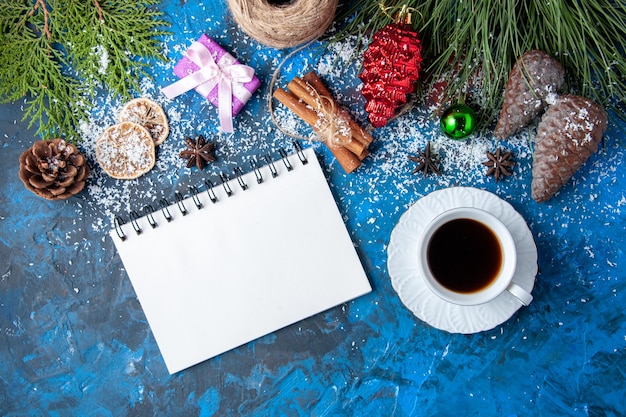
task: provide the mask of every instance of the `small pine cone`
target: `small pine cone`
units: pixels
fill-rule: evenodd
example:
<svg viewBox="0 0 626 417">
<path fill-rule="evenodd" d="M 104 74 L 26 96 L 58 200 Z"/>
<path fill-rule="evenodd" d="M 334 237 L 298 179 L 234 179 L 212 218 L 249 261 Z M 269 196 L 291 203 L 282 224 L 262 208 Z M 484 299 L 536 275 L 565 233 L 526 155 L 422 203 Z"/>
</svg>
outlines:
<svg viewBox="0 0 626 417">
<path fill-rule="evenodd" d="M 553 98 L 564 82 L 564 69 L 558 61 L 545 52 L 538 50 L 530 50 L 521 56 L 513 66 L 506 84 L 504 95 L 504 101 L 494 133 L 497 138 L 504 139 L 516 133 L 529 124 L 548 106 L 547 101 Z"/>
<path fill-rule="evenodd" d="M 573 95 L 563 95 L 558 98 L 555 104 L 549 106 L 538 126 L 535 142 L 532 171 L 532 198 L 538 202 L 546 201 L 552 197 L 572 176 L 597 148 L 607 125 L 607 114 L 602 106 L 592 101 L 582 97 Z"/>
<path fill-rule="evenodd" d="M 39 196 L 49 200 L 65 199 L 80 192 L 85 187 L 85 181 L 90 172 L 86 159 L 74 145 L 68 144 L 62 139 L 38 140 L 28 149 L 22 153 L 19 159 L 20 163 L 19 176 L 26 188 Z"/>
</svg>

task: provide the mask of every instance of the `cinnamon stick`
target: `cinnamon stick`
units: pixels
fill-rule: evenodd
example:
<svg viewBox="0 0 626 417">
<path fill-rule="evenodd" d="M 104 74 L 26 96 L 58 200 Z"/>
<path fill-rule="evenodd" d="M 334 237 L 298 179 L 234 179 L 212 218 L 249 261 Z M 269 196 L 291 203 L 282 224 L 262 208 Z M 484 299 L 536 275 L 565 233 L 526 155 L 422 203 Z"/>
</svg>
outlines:
<svg viewBox="0 0 626 417">
<path fill-rule="evenodd" d="M 318 116 L 317 112 L 309 108 L 305 105 L 294 95 L 280 88 L 277 88 L 274 93 L 273 96 L 302 119 L 308 124 L 313 127 L 318 123 Z"/>
<path fill-rule="evenodd" d="M 331 93 L 326 87 L 324 83 L 314 71 L 311 71 L 302 77 L 302 79 L 311 85 L 316 89 L 319 94 L 328 97 L 332 97 Z M 350 119 L 350 126 L 353 132 L 354 138 L 362 143 L 367 147 L 372 143 L 373 137 L 354 121 L 355 120 Z"/>
<path fill-rule="evenodd" d="M 327 118 L 338 114 L 343 109 L 340 109 L 332 97 L 325 96 L 313 89 L 313 87 L 296 76 L 288 85 L 289 91 L 302 101 L 321 113 Z M 355 154 L 361 160 L 363 160 L 367 154 L 365 145 L 353 137 L 353 128 L 349 123 L 346 130 L 349 131 L 350 135 L 342 141 L 341 145 L 347 148 Z M 326 114 L 327 110 L 323 108 L 323 104 L 320 102 L 322 97 L 332 101 L 335 114 L 331 115 Z M 350 121 L 350 117 L 346 116 L 343 120 Z M 340 135 L 345 132 L 336 132 Z"/>
<path fill-rule="evenodd" d="M 351 173 L 355 170 L 361 165 L 361 161 L 356 155 L 346 148 L 342 146 L 328 145 L 330 144 L 325 143 L 328 148 L 339 163 L 347 174 Z"/>
<path fill-rule="evenodd" d="M 305 105 L 294 95 L 282 89 L 278 88 L 274 92 L 273 96 L 308 124 L 314 128 L 318 123 L 319 118 L 317 112 L 309 108 Z M 335 146 L 325 143 L 331 152 L 335 157 L 346 173 L 350 173 L 360 166 L 361 160 L 352 152 L 348 149 L 342 146 Z"/>
</svg>

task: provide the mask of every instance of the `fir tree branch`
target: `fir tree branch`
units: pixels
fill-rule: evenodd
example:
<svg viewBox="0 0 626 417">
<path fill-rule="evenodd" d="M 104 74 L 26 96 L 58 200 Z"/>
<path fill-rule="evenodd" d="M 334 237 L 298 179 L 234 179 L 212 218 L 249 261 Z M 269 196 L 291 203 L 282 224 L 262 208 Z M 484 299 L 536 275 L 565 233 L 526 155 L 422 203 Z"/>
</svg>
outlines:
<svg viewBox="0 0 626 417">
<path fill-rule="evenodd" d="M 102 8 L 99 3 L 98 0 L 93 0 L 95 6 L 98 12 L 99 21 L 102 22 L 104 22 L 104 14 Z"/>
<path fill-rule="evenodd" d="M 527 0 L 406 0 L 392 8 L 408 7 L 417 10 L 423 19 L 414 19 L 414 27 L 422 38 L 424 74 L 428 81 L 422 89 L 429 92 L 438 81 L 446 80 L 445 95 L 442 106 L 455 97 L 458 91 L 474 91 L 468 98 L 480 105 L 482 126 L 492 121 L 501 108 L 505 83 L 516 59 L 529 49 L 541 49 L 554 56 L 562 63 L 568 76 L 570 92 L 580 94 L 608 107 L 615 107 L 626 101 L 626 58 L 623 45 L 626 38 L 626 0 L 545 1 Z M 392 1 L 370 0 L 357 0 L 345 9 L 342 16 L 348 20 L 347 26 L 330 40 L 337 41 L 347 36 L 369 37 L 391 21 L 389 11 L 385 12 L 384 4 Z M 616 113 L 626 120 L 626 113 L 621 106 Z"/>
<path fill-rule="evenodd" d="M 25 98 L 24 120 L 29 120 L 29 127 L 37 124 L 37 134 L 46 139 L 63 135 L 69 141 L 80 141 L 80 124 L 87 119 L 89 112 L 88 103 L 100 88 L 104 88 L 126 100 L 139 89 L 140 78 L 149 76 L 145 68 L 155 60 L 164 60 L 158 38 L 166 34 L 163 28 L 168 25 L 161 18 L 161 13 L 152 8 L 159 0 L 109 0 L 105 2 L 77 0 L 0 0 L 0 102 L 8 102 Z"/>
<path fill-rule="evenodd" d="M 49 16 L 49 12 L 46 4 L 44 0 L 37 0 L 33 8 L 29 14 L 31 16 L 40 9 L 42 10 L 44 24 L 43 29 L 43 33 L 50 41 L 51 35 L 49 28 L 49 23 L 50 19 Z"/>
</svg>

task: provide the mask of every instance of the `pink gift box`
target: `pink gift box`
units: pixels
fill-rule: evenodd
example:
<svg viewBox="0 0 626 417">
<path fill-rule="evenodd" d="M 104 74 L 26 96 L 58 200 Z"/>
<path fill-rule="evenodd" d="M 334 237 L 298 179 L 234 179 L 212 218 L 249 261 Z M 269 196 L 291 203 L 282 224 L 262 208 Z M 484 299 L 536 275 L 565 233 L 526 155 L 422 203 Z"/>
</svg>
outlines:
<svg viewBox="0 0 626 417">
<path fill-rule="evenodd" d="M 255 75 L 250 82 L 242 83 L 233 83 L 232 106 L 232 115 L 233 117 L 239 113 L 252 94 L 260 87 L 261 82 Z M 220 69 L 230 65 L 240 65 L 239 61 L 235 59 L 217 43 L 210 38 L 205 33 L 196 41 L 205 46 L 210 53 Z M 174 72 L 178 77 L 182 79 L 193 73 L 197 72 L 201 68 L 185 56 L 174 66 Z M 219 107 L 218 102 L 218 86 L 214 83 L 205 83 L 196 87 L 195 90 L 217 107 Z"/>
</svg>

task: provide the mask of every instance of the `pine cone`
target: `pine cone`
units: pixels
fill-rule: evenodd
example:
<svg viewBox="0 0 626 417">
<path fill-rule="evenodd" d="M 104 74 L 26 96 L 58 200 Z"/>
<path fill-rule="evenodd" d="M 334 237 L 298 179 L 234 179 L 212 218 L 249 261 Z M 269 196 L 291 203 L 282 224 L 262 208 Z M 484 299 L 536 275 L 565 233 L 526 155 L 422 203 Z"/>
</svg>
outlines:
<svg viewBox="0 0 626 417">
<path fill-rule="evenodd" d="M 86 179 L 90 172 L 86 159 L 74 145 L 68 144 L 62 139 L 40 140 L 36 142 L 28 149 L 22 153 L 19 159 L 20 163 L 19 176 L 26 188 L 39 196 L 49 200 L 65 199 L 79 192 L 84 188 Z"/>
<path fill-rule="evenodd" d="M 530 50 L 521 56 L 514 65 L 509 75 L 505 89 L 503 106 L 494 133 L 496 137 L 504 139 L 516 133 L 529 124 L 548 106 L 547 101 L 557 93 L 564 83 L 564 69 L 558 61 L 545 52 L 538 50 Z"/>
<path fill-rule="evenodd" d="M 607 114 L 602 106 L 592 101 L 582 97 L 573 95 L 563 95 L 558 98 L 555 104 L 549 106 L 538 126 L 533 157 L 532 177 L 532 197 L 538 202 L 546 201 L 552 197 L 572 176 L 597 148 L 607 125 Z"/>
</svg>

